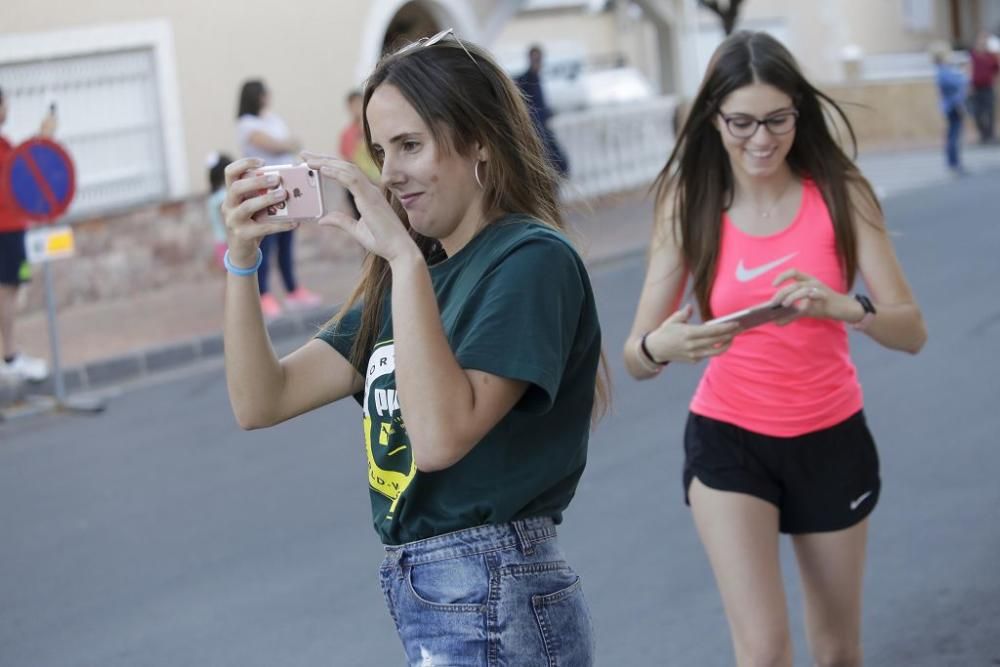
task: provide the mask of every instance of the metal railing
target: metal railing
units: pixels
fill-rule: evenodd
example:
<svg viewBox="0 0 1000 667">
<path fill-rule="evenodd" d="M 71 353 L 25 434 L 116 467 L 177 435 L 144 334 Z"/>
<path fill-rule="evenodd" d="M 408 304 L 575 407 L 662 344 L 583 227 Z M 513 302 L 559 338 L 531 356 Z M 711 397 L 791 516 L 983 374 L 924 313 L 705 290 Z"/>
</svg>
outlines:
<svg viewBox="0 0 1000 667">
<path fill-rule="evenodd" d="M 860 74 L 863 81 L 877 81 L 933 78 L 935 73 L 934 65 L 931 56 L 925 51 L 915 52 L 873 54 L 863 56 L 860 60 Z M 949 60 L 952 64 L 965 66 L 969 59 L 967 52 L 957 51 L 952 53 Z"/>
<path fill-rule="evenodd" d="M 673 125 L 678 99 L 670 95 L 632 103 L 559 114 L 550 119 L 549 125 L 567 156 L 570 167 L 570 176 L 563 188 L 563 199 L 568 201 L 581 200 L 649 185 L 664 165 L 675 140 Z"/>
</svg>

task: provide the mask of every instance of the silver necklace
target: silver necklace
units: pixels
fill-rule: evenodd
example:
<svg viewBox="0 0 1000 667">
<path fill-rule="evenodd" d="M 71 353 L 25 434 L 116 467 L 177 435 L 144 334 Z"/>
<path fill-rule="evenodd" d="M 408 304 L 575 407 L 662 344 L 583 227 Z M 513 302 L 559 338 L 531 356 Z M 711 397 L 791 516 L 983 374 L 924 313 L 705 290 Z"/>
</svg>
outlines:
<svg viewBox="0 0 1000 667">
<path fill-rule="evenodd" d="M 768 219 L 780 203 L 785 195 L 789 190 L 791 186 L 795 181 L 795 179 L 791 178 L 784 188 L 769 208 L 764 211 L 758 211 L 758 217 Z"/>
</svg>

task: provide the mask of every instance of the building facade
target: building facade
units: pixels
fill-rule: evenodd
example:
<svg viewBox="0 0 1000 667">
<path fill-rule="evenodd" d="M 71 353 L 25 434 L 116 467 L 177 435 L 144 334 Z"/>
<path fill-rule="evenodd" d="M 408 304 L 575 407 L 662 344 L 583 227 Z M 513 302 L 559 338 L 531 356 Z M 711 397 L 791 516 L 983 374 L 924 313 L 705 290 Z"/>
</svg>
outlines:
<svg viewBox="0 0 1000 667">
<path fill-rule="evenodd" d="M 7 0 L 0 11 L 0 80 L 10 112 L 3 132 L 18 142 L 32 134 L 51 103 L 56 103 L 60 122 L 57 138 L 68 146 L 76 161 L 79 191 L 69 214 L 77 218 L 117 211 L 147 202 L 181 199 L 207 190 L 205 156 L 216 150 L 236 155 L 235 124 L 238 91 L 244 79 L 263 78 L 271 92 L 273 107 L 306 147 L 317 152 L 336 153 L 338 134 L 347 117 L 344 101 L 347 92 L 359 86 L 386 46 L 425 35 L 447 25 L 470 40 L 488 43 L 521 4 L 518 0 L 329 0 L 294 0 L 288 3 L 202 2 L 191 0 L 107 1 L 100 3 L 60 3 L 59 9 L 29 0 Z"/>
</svg>

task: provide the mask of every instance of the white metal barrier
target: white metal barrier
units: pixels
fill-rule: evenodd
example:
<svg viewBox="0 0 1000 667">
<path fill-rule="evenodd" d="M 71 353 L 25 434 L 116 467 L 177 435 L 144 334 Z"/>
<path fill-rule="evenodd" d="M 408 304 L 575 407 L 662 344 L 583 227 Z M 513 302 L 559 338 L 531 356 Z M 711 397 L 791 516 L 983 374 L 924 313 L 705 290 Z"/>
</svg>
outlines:
<svg viewBox="0 0 1000 667">
<path fill-rule="evenodd" d="M 861 66 L 860 70 L 861 78 L 865 81 L 878 81 L 912 79 L 926 79 L 935 77 L 935 68 L 930 54 L 925 51 L 917 52 L 873 54 L 863 56 L 860 62 Z M 949 61 L 954 65 L 965 66 L 969 59 L 968 52 L 952 52 Z"/>
<path fill-rule="evenodd" d="M 71 218 L 162 199 L 168 194 L 159 104 L 156 85 L 156 70 L 152 48 L 105 52 L 33 61 L 0 64 L 0 85 L 11 112 L 10 126 L 5 128 L 16 142 L 35 133 L 50 102 L 56 102 L 59 124 L 55 139 L 65 144 L 76 164 L 77 192 L 67 215 Z"/>
<path fill-rule="evenodd" d="M 570 178 L 563 188 L 563 198 L 570 201 L 589 198 L 649 185 L 663 166 L 675 141 L 673 125 L 678 98 L 660 97 L 628 104 L 597 108 L 555 115 L 550 121 L 549 127 L 555 134 L 569 161 Z"/>
</svg>

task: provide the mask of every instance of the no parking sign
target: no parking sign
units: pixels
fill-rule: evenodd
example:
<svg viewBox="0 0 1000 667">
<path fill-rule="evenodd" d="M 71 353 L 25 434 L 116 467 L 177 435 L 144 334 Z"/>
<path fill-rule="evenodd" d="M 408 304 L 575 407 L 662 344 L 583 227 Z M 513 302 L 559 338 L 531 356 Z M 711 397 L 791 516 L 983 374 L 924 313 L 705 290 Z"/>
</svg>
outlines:
<svg viewBox="0 0 1000 667">
<path fill-rule="evenodd" d="M 73 163 L 67 152 L 59 144 L 47 139 L 35 138 L 22 143 L 11 151 L 0 168 L 0 198 L 6 209 L 12 209 L 16 215 L 4 217 L 15 221 L 17 230 L 27 227 L 29 221 L 52 222 L 67 210 L 75 193 L 75 176 Z M 67 396 L 59 355 L 59 337 L 49 260 L 73 255 L 74 245 L 72 230 L 69 226 L 33 226 L 26 235 L 26 250 L 32 261 L 41 261 L 43 266 L 55 400 L 51 407 L 57 409 L 87 412 L 101 412 L 106 404 L 103 400 L 72 399 Z"/>
<path fill-rule="evenodd" d="M 72 159 L 62 146 L 48 139 L 33 138 L 17 146 L 0 167 L 0 197 L 27 220 L 47 222 L 55 219 L 67 210 L 75 193 L 75 173 Z"/>
</svg>

